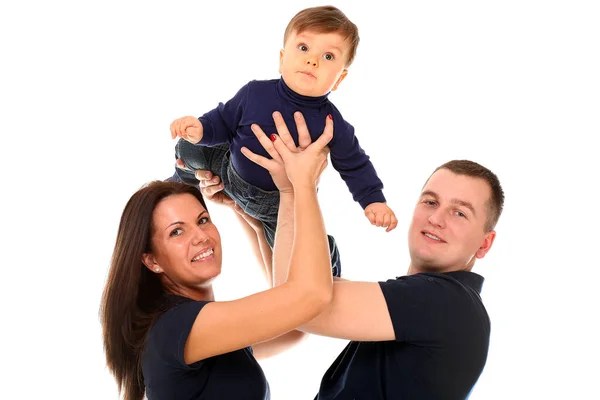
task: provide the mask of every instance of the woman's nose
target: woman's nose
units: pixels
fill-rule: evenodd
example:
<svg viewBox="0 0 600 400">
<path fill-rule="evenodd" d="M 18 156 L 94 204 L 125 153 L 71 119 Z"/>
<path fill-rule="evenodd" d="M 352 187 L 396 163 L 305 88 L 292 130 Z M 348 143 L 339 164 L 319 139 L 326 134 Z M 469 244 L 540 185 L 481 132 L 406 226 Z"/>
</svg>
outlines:
<svg viewBox="0 0 600 400">
<path fill-rule="evenodd" d="M 204 231 L 201 227 L 197 227 L 195 231 L 195 233 L 193 237 L 193 244 L 195 245 L 206 242 L 209 240 L 209 236 Z"/>
</svg>

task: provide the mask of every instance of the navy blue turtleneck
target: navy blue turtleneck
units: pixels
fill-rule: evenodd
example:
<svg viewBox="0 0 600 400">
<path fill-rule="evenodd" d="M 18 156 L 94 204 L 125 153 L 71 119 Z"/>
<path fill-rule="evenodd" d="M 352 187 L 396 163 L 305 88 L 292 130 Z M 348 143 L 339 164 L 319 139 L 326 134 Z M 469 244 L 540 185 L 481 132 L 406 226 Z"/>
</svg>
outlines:
<svg viewBox="0 0 600 400">
<path fill-rule="evenodd" d="M 263 190 L 277 190 L 268 172 L 245 157 L 240 150 L 244 146 L 257 154 L 270 158 L 249 127 L 256 122 L 266 134 L 276 133 L 272 115 L 273 111 L 280 111 L 296 144 L 298 144 L 298 135 L 293 116 L 294 112 L 299 111 L 303 114 L 313 141 L 323 132 L 327 115 L 331 113 L 334 123 L 334 136 L 329 145 L 331 150 L 330 156 L 332 165 L 340 174 L 353 196 L 363 209 L 373 202 L 386 202 L 382 191 L 383 185 L 367 155 L 361 147 L 354 133 L 354 128 L 344 120 L 335 106 L 328 100 L 327 95 L 319 97 L 309 97 L 300 95 L 291 90 L 282 79 L 260 81 L 254 80 L 243 86 L 233 98 L 225 103 L 219 103 L 218 107 L 199 118 L 203 126 L 203 140 L 197 145 L 204 146 L 213 146 L 229 142 L 231 153 L 231 161 L 236 172 L 247 182 Z"/>
</svg>

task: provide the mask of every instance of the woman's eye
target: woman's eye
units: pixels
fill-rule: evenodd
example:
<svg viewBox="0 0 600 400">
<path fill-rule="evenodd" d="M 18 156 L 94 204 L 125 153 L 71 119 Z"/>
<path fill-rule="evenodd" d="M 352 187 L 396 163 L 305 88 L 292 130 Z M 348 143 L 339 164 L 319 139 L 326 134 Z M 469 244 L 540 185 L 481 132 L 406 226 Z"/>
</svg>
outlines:
<svg viewBox="0 0 600 400">
<path fill-rule="evenodd" d="M 174 229 L 170 232 L 170 236 L 172 237 L 174 236 L 178 236 L 184 231 L 180 228 L 176 228 Z"/>
<path fill-rule="evenodd" d="M 208 217 L 203 217 L 201 218 L 200 218 L 198 222 L 200 223 L 198 224 L 205 224 L 211 221 L 210 220 Z"/>
</svg>

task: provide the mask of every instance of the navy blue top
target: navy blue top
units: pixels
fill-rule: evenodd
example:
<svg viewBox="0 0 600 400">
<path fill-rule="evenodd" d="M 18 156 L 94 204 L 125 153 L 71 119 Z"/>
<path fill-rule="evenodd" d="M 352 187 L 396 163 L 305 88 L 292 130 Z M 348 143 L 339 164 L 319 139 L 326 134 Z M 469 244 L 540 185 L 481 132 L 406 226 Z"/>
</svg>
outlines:
<svg viewBox="0 0 600 400">
<path fill-rule="evenodd" d="M 175 305 L 159 317 L 149 331 L 142 359 L 142 368 L 147 400 L 162 400 L 166 399 L 181 400 L 243 399 L 252 400 L 270 400 L 269 386 L 261 368 L 255 359 L 250 347 L 212 357 L 187 365 L 184 360 L 184 345 L 198 314 L 208 302 L 204 301 L 196 301 L 176 296 L 171 296 L 171 301 L 176 300 Z"/>
<path fill-rule="evenodd" d="M 470 393 L 485 365 L 489 346 L 490 322 L 479 294 L 484 278 L 472 272 L 458 271 L 443 274 L 433 273 L 424 273 L 401 277 L 380 284 L 391 318 L 396 340 L 381 342 L 350 342 L 323 377 L 317 400 L 432 399 L 465 399 Z"/>
<path fill-rule="evenodd" d="M 276 133 L 272 115 L 274 111 L 280 111 L 294 140 L 298 146 L 298 135 L 293 116 L 294 112 L 299 111 L 303 114 L 313 141 L 324 131 L 326 115 L 331 114 L 334 122 L 334 136 L 329 145 L 331 151 L 330 156 L 332 165 L 340 174 L 356 201 L 364 208 L 373 202 L 386 202 L 382 191 L 383 185 L 367 155 L 360 146 L 352 126 L 344 120 L 335 106 L 328 100 L 327 95 L 319 97 L 302 96 L 291 90 L 282 79 L 261 81 L 254 80 L 242 87 L 232 99 L 225 103 L 219 103 L 218 107 L 199 118 L 203 126 L 203 138 L 198 145 L 212 146 L 229 142 L 231 151 L 231 161 L 235 170 L 244 180 L 252 185 L 267 191 L 277 190 L 268 171 L 249 160 L 240 151 L 241 147 L 246 147 L 255 153 L 271 158 L 258 141 L 250 128 L 251 124 L 257 123 L 266 134 Z"/>
</svg>

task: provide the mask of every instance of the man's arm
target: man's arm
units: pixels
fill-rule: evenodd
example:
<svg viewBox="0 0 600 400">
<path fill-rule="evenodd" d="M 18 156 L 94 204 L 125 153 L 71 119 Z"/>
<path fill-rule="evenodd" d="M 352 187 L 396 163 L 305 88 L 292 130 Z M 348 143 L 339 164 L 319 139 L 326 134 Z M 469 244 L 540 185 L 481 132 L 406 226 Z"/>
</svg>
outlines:
<svg viewBox="0 0 600 400">
<path fill-rule="evenodd" d="M 333 297 L 332 301 L 319 316 L 298 329 L 304 332 L 353 340 L 395 340 L 395 335 L 387 305 L 381 289 L 378 283 L 341 281 L 336 280 L 333 285 Z M 294 230 L 294 226 L 285 225 L 285 220 L 289 220 L 293 225 L 293 218 L 286 218 L 293 213 L 292 208 L 286 209 L 280 206 L 279 216 L 285 218 L 278 221 L 275 244 L 274 273 L 275 286 L 285 282 L 287 277 L 290 255 L 277 249 L 278 243 L 284 249 L 290 246 L 284 246 L 292 239 L 291 235 Z M 300 146 L 306 146 L 306 142 L 310 143 L 310 138 L 306 125 L 298 126 Z M 284 141 L 289 140 L 288 135 L 282 135 L 282 129 L 277 129 Z M 281 122 L 276 118 L 276 125 Z"/>
<path fill-rule="evenodd" d="M 316 318 L 298 328 L 304 332 L 344 339 L 359 341 L 380 341 L 395 340 L 395 335 L 389 311 L 379 283 L 375 282 L 356 282 L 335 280 L 333 290 L 333 299 L 329 306 Z"/>
<path fill-rule="evenodd" d="M 305 339 L 308 335 L 307 333 L 297 330 L 292 330 L 278 337 L 252 346 L 253 353 L 256 359 L 260 360 L 272 357 L 286 351 L 295 346 Z"/>
<path fill-rule="evenodd" d="M 395 336 L 388 308 L 379 283 L 375 282 L 356 282 L 334 277 L 333 292 L 333 299 L 329 306 L 317 317 L 299 328 L 302 332 L 294 330 L 274 339 L 253 346 L 254 354 L 257 359 L 268 357 L 286 350 L 302 341 L 307 333 L 312 333 L 320 335 L 353 340 L 375 341 L 394 340 Z M 279 215 L 275 241 L 276 245 L 274 257 L 279 261 L 274 263 L 272 279 L 267 278 L 270 286 L 276 286 L 286 281 L 289 264 L 290 252 L 286 250 L 286 242 L 293 240 L 293 209 L 290 202 L 280 202 Z M 248 234 L 253 249 L 259 263 L 263 260 L 264 270 L 271 270 L 271 266 L 267 266 L 265 260 L 270 258 L 270 249 L 263 234 L 255 230 L 249 222 L 240 216 L 240 221 L 245 225 L 244 229 Z M 211 196 L 223 189 L 217 183 L 204 180 L 200 185 L 205 196 Z M 203 171 L 197 171 L 197 175 L 202 176 Z M 207 179 L 213 178 L 210 174 Z"/>
</svg>

